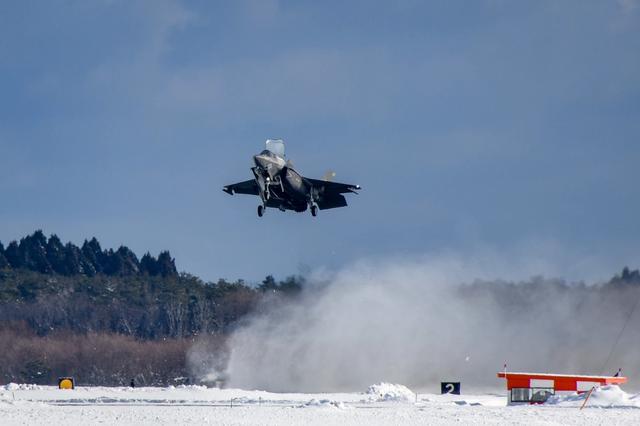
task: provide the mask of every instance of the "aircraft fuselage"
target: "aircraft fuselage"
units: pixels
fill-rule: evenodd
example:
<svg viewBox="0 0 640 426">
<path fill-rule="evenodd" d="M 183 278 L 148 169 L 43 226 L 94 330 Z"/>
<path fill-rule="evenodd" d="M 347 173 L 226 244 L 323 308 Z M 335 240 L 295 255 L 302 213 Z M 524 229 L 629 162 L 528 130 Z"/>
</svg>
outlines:
<svg viewBox="0 0 640 426">
<path fill-rule="evenodd" d="M 298 212 L 302 212 L 306 210 L 311 202 L 311 187 L 300 174 L 296 171 L 282 158 L 274 154 L 266 150 L 253 157 L 255 165 L 252 169 L 260 190 L 260 195 L 266 206 L 278 208 L 282 210 L 290 209 Z"/>
</svg>

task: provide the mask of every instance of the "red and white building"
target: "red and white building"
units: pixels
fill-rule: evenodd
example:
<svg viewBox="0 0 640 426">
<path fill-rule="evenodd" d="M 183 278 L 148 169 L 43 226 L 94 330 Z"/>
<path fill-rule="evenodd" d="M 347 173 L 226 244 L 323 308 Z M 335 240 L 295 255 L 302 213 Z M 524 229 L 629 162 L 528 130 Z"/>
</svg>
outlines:
<svg viewBox="0 0 640 426">
<path fill-rule="evenodd" d="M 619 385 L 627 382 L 627 378 L 620 376 L 600 376 L 578 375 L 533 373 L 509 372 L 505 371 L 497 373 L 497 377 L 506 379 L 507 388 L 509 392 L 508 399 L 509 404 L 526 403 L 541 403 L 547 400 L 550 395 L 559 394 L 568 394 L 586 392 L 590 390 L 594 387 L 613 384 Z"/>
</svg>

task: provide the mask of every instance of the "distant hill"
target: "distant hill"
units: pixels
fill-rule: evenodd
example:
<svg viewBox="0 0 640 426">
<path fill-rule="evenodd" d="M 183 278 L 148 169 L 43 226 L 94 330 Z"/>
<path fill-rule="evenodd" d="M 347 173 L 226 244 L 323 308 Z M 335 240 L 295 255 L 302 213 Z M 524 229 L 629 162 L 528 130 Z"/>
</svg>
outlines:
<svg viewBox="0 0 640 426">
<path fill-rule="evenodd" d="M 224 333 L 263 299 L 264 292 L 293 295 L 301 288 L 302 278 L 291 277 L 279 283 L 270 275 L 258 286 L 248 286 L 244 281 L 228 282 L 222 279 L 214 283 L 208 283 L 190 274 L 177 272 L 174 260 L 168 251 L 164 251 L 156 258 L 147 253 L 140 259 L 125 245 L 116 250 L 103 250 L 96 238 L 84 242 L 81 248 L 69 243 L 63 244 L 55 234 L 47 238 L 40 230 L 18 241 L 13 241 L 5 248 L 0 242 L 0 321 L 23 321 L 40 336 L 56 331 L 65 330 L 75 332 L 111 332 L 144 339 L 181 338 L 204 333 Z"/>
</svg>

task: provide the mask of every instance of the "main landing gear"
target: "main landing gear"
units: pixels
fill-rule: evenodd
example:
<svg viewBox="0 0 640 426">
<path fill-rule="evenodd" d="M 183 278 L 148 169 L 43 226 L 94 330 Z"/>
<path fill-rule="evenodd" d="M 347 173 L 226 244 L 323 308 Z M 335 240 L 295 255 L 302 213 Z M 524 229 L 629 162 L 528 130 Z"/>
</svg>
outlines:
<svg viewBox="0 0 640 426">
<path fill-rule="evenodd" d="M 311 205 L 310 210 L 313 217 L 315 217 L 317 216 L 318 206 L 316 204 L 312 204 L 314 205 Z"/>
<path fill-rule="evenodd" d="M 261 217 L 263 216 L 266 209 L 265 208 L 263 205 L 259 205 L 257 209 L 257 213 L 259 217 Z"/>
</svg>

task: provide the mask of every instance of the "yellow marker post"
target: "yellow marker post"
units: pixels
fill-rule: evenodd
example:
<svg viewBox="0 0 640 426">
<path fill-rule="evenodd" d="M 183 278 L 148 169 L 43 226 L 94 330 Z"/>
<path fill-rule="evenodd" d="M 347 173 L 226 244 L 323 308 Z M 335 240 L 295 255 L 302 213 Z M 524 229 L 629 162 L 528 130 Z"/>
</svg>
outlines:
<svg viewBox="0 0 640 426">
<path fill-rule="evenodd" d="M 58 383 L 59 389 L 74 389 L 74 379 L 71 377 L 62 377 L 58 379 Z"/>
</svg>

